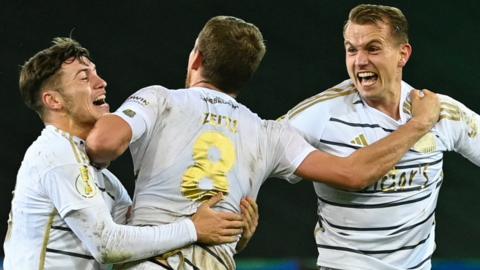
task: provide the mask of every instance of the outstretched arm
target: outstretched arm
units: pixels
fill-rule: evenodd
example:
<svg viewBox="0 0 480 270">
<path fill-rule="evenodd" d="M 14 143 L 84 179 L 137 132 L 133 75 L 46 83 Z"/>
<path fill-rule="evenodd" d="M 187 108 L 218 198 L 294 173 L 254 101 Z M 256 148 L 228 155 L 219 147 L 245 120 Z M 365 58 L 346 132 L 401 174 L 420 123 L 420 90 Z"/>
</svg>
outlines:
<svg viewBox="0 0 480 270">
<path fill-rule="evenodd" d="M 375 182 L 389 171 L 419 139 L 427 133 L 438 120 L 440 106 L 438 98 L 435 93 L 425 90 L 422 95 L 419 91 L 415 90 L 411 92 L 413 118 L 407 123 L 388 136 L 377 142 L 369 146 L 356 151 L 349 156 L 344 158 L 331 155 L 317 150 L 310 153 L 296 170 L 295 174 L 303 178 L 321 182 L 340 188 L 348 190 L 362 190 Z"/>
<path fill-rule="evenodd" d="M 82 241 L 96 260 L 102 263 L 118 263 L 152 257 L 197 241 L 208 244 L 222 244 L 236 241 L 244 226 L 241 215 L 231 213 L 220 213 L 209 208 L 222 199 L 221 195 L 212 197 L 209 201 L 203 203 L 191 220 L 187 218 L 174 223 L 164 225 L 139 227 L 115 224 L 104 205 L 85 208 L 73 211 L 63 218 L 72 230 Z"/>
</svg>

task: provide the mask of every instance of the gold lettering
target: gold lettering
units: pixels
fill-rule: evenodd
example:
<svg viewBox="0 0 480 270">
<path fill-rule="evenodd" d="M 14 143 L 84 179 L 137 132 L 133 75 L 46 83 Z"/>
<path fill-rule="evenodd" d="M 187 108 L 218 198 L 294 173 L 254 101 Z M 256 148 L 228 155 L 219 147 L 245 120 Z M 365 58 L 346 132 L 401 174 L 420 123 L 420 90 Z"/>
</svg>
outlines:
<svg viewBox="0 0 480 270">
<path fill-rule="evenodd" d="M 407 182 L 406 173 L 407 172 L 402 172 L 401 176 L 400 174 L 399 182 L 398 186 L 403 188 L 403 186 L 404 188 Z"/>
<path fill-rule="evenodd" d="M 429 181 L 428 170 L 429 170 L 428 165 L 428 164 L 424 166 L 423 169 L 423 176 L 425 177 L 425 181 L 424 185 L 427 185 Z"/>
<path fill-rule="evenodd" d="M 223 126 L 233 133 L 237 133 L 238 129 L 238 121 L 230 118 L 228 116 L 220 115 L 209 113 L 205 113 L 205 116 L 202 123 L 204 125 L 219 126 Z"/>
<path fill-rule="evenodd" d="M 215 126 L 216 126 L 217 119 L 217 115 L 215 114 L 210 114 L 210 125 Z"/>
<path fill-rule="evenodd" d="M 209 113 L 205 113 L 205 117 L 202 124 L 204 124 L 208 123 Z"/>
<path fill-rule="evenodd" d="M 411 172 L 410 170 L 409 185 L 410 186 L 411 186 L 414 178 L 417 173 L 417 172 L 416 170 L 412 170 Z"/>
<path fill-rule="evenodd" d="M 405 190 L 414 187 L 426 186 L 429 182 L 429 165 L 427 164 L 410 170 L 405 170 L 405 171 L 394 168 L 391 170 L 378 181 L 369 188 L 375 191 L 390 192 L 401 190 Z M 414 181 L 418 178 L 417 182 Z M 425 183 L 419 183 L 423 181 Z"/>
<path fill-rule="evenodd" d="M 380 185 L 381 190 L 388 190 L 394 187 L 395 185 L 395 181 L 394 181 L 387 187 L 384 186 L 387 184 L 385 184 L 389 178 L 389 176 L 387 175 L 383 177 L 381 182 Z M 392 178 L 392 180 L 395 180 L 395 175 L 390 174 L 390 178 Z"/>
<path fill-rule="evenodd" d="M 231 124 L 230 129 L 232 133 L 236 133 L 238 128 L 238 121 L 236 120 L 230 121 Z"/>
</svg>

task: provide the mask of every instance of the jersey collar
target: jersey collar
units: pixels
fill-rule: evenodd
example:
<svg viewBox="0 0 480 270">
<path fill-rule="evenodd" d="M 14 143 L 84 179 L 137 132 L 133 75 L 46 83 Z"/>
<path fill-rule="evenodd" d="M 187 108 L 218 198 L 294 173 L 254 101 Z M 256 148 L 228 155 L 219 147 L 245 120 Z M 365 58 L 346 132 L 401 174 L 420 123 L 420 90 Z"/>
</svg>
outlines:
<svg viewBox="0 0 480 270">
<path fill-rule="evenodd" d="M 56 134 L 60 135 L 66 139 L 74 143 L 83 151 L 86 152 L 85 145 L 86 145 L 85 140 L 84 140 L 58 128 L 54 126 L 49 124 L 50 125 L 46 125 L 45 129 Z"/>
</svg>

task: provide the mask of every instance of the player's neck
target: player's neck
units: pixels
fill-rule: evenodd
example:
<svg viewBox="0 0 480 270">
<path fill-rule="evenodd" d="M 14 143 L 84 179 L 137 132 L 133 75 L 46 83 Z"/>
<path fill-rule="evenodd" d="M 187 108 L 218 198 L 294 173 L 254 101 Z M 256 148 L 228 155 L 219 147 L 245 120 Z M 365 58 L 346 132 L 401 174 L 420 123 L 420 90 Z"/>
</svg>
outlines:
<svg viewBox="0 0 480 270">
<path fill-rule="evenodd" d="M 378 98 L 366 98 L 365 100 L 369 106 L 376 109 L 377 110 L 382 112 L 390 117 L 395 120 L 399 120 L 400 118 L 399 108 L 400 98 L 400 91 L 396 92 L 392 92 Z"/>
<path fill-rule="evenodd" d="M 218 88 L 210 82 L 209 81 L 204 79 L 201 79 L 191 84 L 190 87 L 201 87 L 210 89 L 218 91 L 223 92 L 222 90 Z"/>
<path fill-rule="evenodd" d="M 224 93 L 229 95 L 235 98 L 236 98 L 236 94 L 232 93 L 228 93 L 224 91 L 217 87 L 207 80 L 202 79 L 196 82 L 191 84 L 190 87 L 201 87 L 206 88 Z"/>
<path fill-rule="evenodd" d="M 79 138 L 86 140 L 86 138 L 93 127 L 94 126 L 88 125 L 84 125 L 77 123 L 71 119 L 69 118 L 64 117 L 58 118 L 48 118 L 44 120 L 45 125 L 51 125 L 61 130 Z"/>
</svg>

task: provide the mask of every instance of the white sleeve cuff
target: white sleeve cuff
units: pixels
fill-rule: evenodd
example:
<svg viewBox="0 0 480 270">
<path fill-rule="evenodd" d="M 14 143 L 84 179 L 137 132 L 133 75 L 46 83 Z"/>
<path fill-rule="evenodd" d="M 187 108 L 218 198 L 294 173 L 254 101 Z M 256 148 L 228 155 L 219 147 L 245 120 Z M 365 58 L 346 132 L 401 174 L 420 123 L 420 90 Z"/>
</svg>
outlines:
<svg viewBox="0 0 480 270">
<path fill-rule="evenodd" d="M 132 131 L 132 137 L 129 143 L 131 143 L 135 141 L 143 135 L 143 134 L 146 130 L 146 125 L 144 116 L 140 116 L 136 113 L 128 115 L 124 112 L 128 110 L 118 111 L 122 108 L 118 108 L 120 109 L 113 113 L 114 114 L 118 116 L 128 123 Z"/>
</svg>

